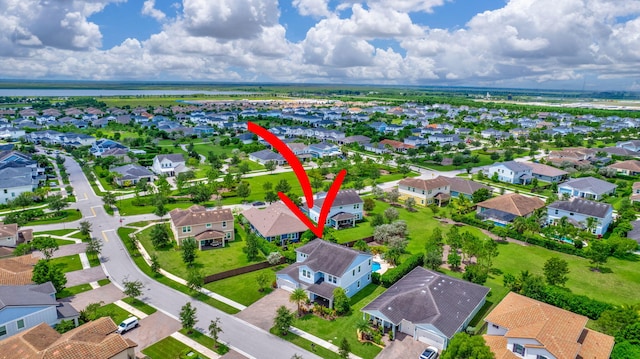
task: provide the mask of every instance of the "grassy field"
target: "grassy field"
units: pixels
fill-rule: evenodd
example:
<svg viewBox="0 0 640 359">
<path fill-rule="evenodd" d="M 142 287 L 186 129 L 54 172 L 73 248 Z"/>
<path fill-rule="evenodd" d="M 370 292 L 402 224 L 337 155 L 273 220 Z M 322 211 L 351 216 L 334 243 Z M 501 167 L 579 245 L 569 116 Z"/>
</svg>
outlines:
<svg viewBox="0 0 640 359">
<path fill-rule="evenodd" d="M 204 275 L 209 275 L 244 266 L 251 264 L 247 259 L 246 255 L 243 250 L 244 246 L 244 239 L 237 233 L 242 233 L 242 229 L 236 228 L 236 238 L 233 242 L 229 242 L 227 246 L 223 248 L 203 251 L 198 251 L 196 261 L 197 263 L 196 267 L 202 270 Z M 152 228 L 148 228 L 138 234 L 138 238 L 148 252 L 157 254 L 161 267 L 171 273 L 183 278 L 187 278 L 187 269 L 182 259 L 181 249 L 172 247 L 165 249 L 155 250 L 151 242 L 150 235 Z M 260 261 L 264 260 L 263 256 Z"/>
<path fill-rule="evenodd" d="M 374 358 L 382 349 L 369 343 L 361 343 L 357 340 L 356 331 L 356 322 L 363 317 L 360 310 L 383 292 L 385 288 L 370 284 L 351 298 L 351 312 L 347 315 L 339 317 L 332 321 L 326 320 L 312 314 L 308 314 L 301 318 L 295 320 L 293 326 L 315 335 L 321 338 L 332 342 L 338 346 L 343 337 L 348 339 L 351 347 L 351 352 L 363 358 Z"/>
<path fill-rule="evenodd" d="M 26 223 L 24 226 L 31 226 L 49 224 L 65 222 L 70 222 L 78 220 L 82 218 L 81 212 L 74 209 L 62 210 L 60 216 L 52 217 L 54 218 L 37 219 Z"/>
<path fill-rule="evenodd" d="M 55 258 L 50 259 L 50 263 L 55 266 L 60 267 L 61 271 L 65 273 L 82 269 L 82 265 L 79 254 Z"/>
<path fill-rule="evenodd" d="M 277 266 L 224 279 L 206 284 L 204 287 L 214 292 L 247 306 L 252 304 L 263 297 L 272 292 L 271 284 L 276 278 L 275 273 L 285 266 Z M 260 273 L 268 273 L 270 280 L 268 286 L 270 286 L 260 293 L 256 279 Z"/>
<path fill-rule="evenodd" d="M 194 151 L 203 156 L 207 157 L 209 152 L 212 152 L 217 155 L 224 154 L 230 157 L 233 147 L 224 147 L 219 145 L 215 145 L 211 142 L 207 143 L 194 143 Z M 212 141 L 217 141 L 217 138 L 211 138 Z M 218 142 L 213 142 L 216 143 Z"/>
<path fill-rule="evenodd" d="M 191 351 L 189 347 L 177 340 L 172 337 L 167 337 L 162 340 L 148 347 L 141 352 L 146 355 L 152 359 L 172 359 L 181 358 L 181 355 L 187 352 Z M 193 351 L 196 355 L 191 356 L 188 358 L 194 359 L 199 358 L 203 359 L 208 358 L 203 355 L 195 351 Z"/>
</svg>

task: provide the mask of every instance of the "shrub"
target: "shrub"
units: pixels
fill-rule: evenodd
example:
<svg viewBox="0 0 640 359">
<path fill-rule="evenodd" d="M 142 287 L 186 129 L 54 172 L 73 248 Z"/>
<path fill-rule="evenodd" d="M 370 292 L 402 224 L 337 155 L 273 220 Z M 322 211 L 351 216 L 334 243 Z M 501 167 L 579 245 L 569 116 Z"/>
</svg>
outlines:
<svg viewBox="0 0 640 359">
<path fill-rule="evenodd" d="M 419 266 L 423 265 L 424 254 L 416 254 L 403 261 L 403 263 L 396 267 L 388 270 L 382 275 L 381 275 L 379 280 L 380 284 L 387 288 L 395 283 L 412 270 Z M 375 278 L 375 272 L 373 277 L 375 281 Z"/>
</svg>

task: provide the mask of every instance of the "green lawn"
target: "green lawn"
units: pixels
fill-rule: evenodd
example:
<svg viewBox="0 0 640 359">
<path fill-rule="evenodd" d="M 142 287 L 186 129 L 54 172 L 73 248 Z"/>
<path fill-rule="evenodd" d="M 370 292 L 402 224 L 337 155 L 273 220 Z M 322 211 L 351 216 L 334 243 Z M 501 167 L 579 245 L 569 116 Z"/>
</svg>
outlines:
<svg viewBox="0 0 640 359">
<path fill-rule="evenodd" d="M 98 281 L 98 283 L 100 286 L 104 286 L 109 284 L 112 282 L 109 279 L 105 278 L 106 279 L 102 279 Z"/>
<path fill-rule="evenodd" d="M 184 358 L 195 359 L 199 358 L 203 359 L 208 358 L 197 352 L 193 351 L 197 355 L 187 356 L 181 356 L 191 351 L 189 347 L 172 337 L 167 337 L 162 340 L 148 347 L 141 352 L 152 359 L 180 359 Z"/>
<path fill-rule="evenodd" d="M 278 330 L 271 328 L 270 332 L 275 335 L 277 335 L 282 338 L 310 352 L 312 352 L 324 359 L 340 359 L 340 356 L 338 354 L 323 347 L 316 345 L 312 349 L 312 342 L 290 332 L 288 332 L 286 336 L 281 336 Z M 335 343 L 338 345 L 340 343 Z"/>
<path fill-rule="evenodd" d="M 138 206 L 133 204 L 136 198 L 129 198 L 117 201 L 117 206 L 121 215 L 131 215 L 148 214 L 153 213 L 156 207 L 150 204 L 151 198 L 150 196 L 143 196 L 141 197 L 145 204 L 146 205 Z M 178 208 L 185 209 L 190 207 L 195 204 L 190 201 L 179 201 L 175 203 L 169 203 L 164 206 L 169 211 Z M 208 206 L 214 205 L 213 203 L 204 203 L 201 205 Z"/>
<path fill-rule="evenodd" d="M 38 225 L 51 224 L 65 222 L 70 222 L 78 220 L 82 218 L 82 215 L 80 211 L 73 209 L 62 210 L 59 216 L 41 219 L 37 219 L 26 223 L 24 226 L 33 226 Z"/>
<path fill-rule="evenodd" d="M 106 305 L 101 306 L 97 311 L 98 317 L 111 317 L 116 324 L 117 325 L 126 319 L 133 315 L 115 304 L 111 303 Z"/>
<path fill-rule="evenodd" d="M 227 346 L 221 343 L 218 343 L 218 347 L 214 350 L 214 345 L 215 341 L 210 337 L 204 334 L 197 330 L 193 330 L 190 334 L 186 329 L 181 329 L 179 332 L 186 336 L 204 346 L 213 350 L 219 354 L 222 355 L 226 354 L 229 350 Z"/>
<path fill-rule="evenodd" d="M 87 254 L 87 255 L 89 261 L 90 267 L 95 267 L 100 265 L 100 261 L 98 255 L 96 254 Z"/>
<path fill-rule="evenodd" d="M 74 244 L 75 242 L 71 240 L 67 240 L 56 238 L 55 237 L 55 242 L 56 242 L 58 246 L 68 245 L 70 244 Z"/>
<path fill-rule="evenodd" d="M 247 259 L 246 255 L 243 250 L 244 246 L 244 241 L 242 236 L 243 230 L 236 226 L 235 240 L 223 248 L 202 251 L 198 251 L 196 261 L 205 276 L 244 266 L 251 264 Z M 161 267 L 169 272 L 182 278 L 186 278 L 188 271 L 182 259 L 182 253 L 179 247 L 172 247 L 165 249 L 155 250 L 151 242 L 150 235 L 152 228 L 149 228 L 137 234 L 139 239 L 149 253 L 157 253 Z M 265 260 L 263 256 L 259 261 Z"/>
<path fill-rule="evenodd" d="M 276 280 L 275 273 L 285 266 L 277 266 L 224 279 L 206 284 L 204 287 L 212 291 L 244 305 L 248 306 L 260 299 L 266 295 L 272 292 L 271 283 Z M 259 290 L 256 279 L 261 272 L 267 273 L 271 279 L 268 285 L 270 287 L 261 292 Z"/>
<path fill-rule="evenodd" d="M 240 164 L 245 163 L 247 164 L 250 171 L 254 171 L 265 170 L 265 166 L 262 165 L 256 162 L 248 160 L 243 160 L 237 165 L 231 165 L 229 171 L 232 173 L 236 173 L 238 172 L 238 168 Z"/>
<path fill-rule="evenodd" d="M 43 231 L 33 233 L 34 236 L 41 235 L 47 235 L 64 236 L 77 230 L 75 229 L 61 229 L 57 230 Z"/>
<path fill-rule="evenodd" d="M 224 154 L 230 156 L 232 151 L 234 147 L 223 147 L 219 145 L 211 143 L 200 143 L 196 144 L 194 141 L 194 151 L 201 155 L 206 157 L 210 151 L 217 155 Z M 215 141 L 214 137 L 210 139 Z"/>
<path fill-rule="evenodd" d="M 348 315 L 339 317 L 332 321 L 325 320 L 314 315 L 308 314 L 301 318 L 295 320 L 293 326 L 317 336 L 338 345 L 343 338 L 347 338 L 351 347 L 351 352 L 363 358 L 374 358 L 382 349 L 369 343 L 361 343 L 357 340 L 356 331 L 356 322 L 363 317 L 360 310 L 383 292 L 384 288 L 373 284 L 369 284 L 354 296 L 351 300 L 351 311 Z"/>
<path fill-rule="evenodd" d="M 126 297 L 121 300 L 148 315 L 150 315 L 156 312 L 157 310 L 149 305 L 138 299 L 129 297 Z"/>
<path fill-rule="evenodd" d="M 81 284 L 76 286 L 64 288 L 61 292 L 56 293 L 56 297 L 57 299 L 69 297 L 73 296 L 77 294 L 91 290 L 92 290 L 92 287 L 87 283 L 85 284 Z"/>
<path fill-rule="evenodd" d="M 65 273 L 82 269 L 82 265 L 78 254 L 73 255 L 55 258 L 50 259 L 50 263 L 58 267 Z"/>
</svg>

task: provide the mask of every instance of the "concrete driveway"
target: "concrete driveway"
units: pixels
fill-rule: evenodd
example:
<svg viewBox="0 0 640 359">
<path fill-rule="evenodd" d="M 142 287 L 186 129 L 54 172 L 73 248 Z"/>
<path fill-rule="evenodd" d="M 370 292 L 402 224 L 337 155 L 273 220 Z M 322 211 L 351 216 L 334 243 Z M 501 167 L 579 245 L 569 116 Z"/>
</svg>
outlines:
<svg viewBox="0 0 640 359">
<path fill-rule="evenodd" d="M 69 301 L 74 308 L 79 311 L 83 310 L 89 304 L 102 301 L 106 304 L 112 303 L 125 297 L 125 295 L 116 287 L 112 284 L 108 284 L 108 285 L 85 292 L 76 295 L 65 299 L 65 300 Z"/>
<path fill-rule="evenodd" d="M 268 295 L 259 300 L 236 315 L 237 317 L 246 321 L 258 327 L 267 331 L 273 326 L 274 319 L 276 315 L 276 311 L 280 306 L 285 305 L 289 310 L 296 311 L 297 307 L 296 304 L 289 301 L 290 292 L 278 288 Z"/>
<path fill-rule="evenodd" d="M 139 321 L 139 327 L 129 331 L 122 335 L 126 338 L 132 340 L 139 345 L 135 348 L 135 352 L 139 352 L 147 347 L 181 329 L 181 325 L 180 322 L 159 311 Z"/>
<path fill-rule="evenodd" d="M 400 358 L 413 359 L 417 359 L 420 355 L 429 345 L 425 343 L 415 340 L 412 337 L 402 333 L 398 333 L 397 338 L 383 349 L 376 357 L 376 359 L 395 359 Z"/>
<path fill-rule="evenodd" d="M 107 278 L 101 266 L 98 266 L 85 269 L 66 273 L 67 282 L 66 286 L 69 287 L 75 286 L 81 284 L 93 282 L 101 280 Z"/>
</svg>

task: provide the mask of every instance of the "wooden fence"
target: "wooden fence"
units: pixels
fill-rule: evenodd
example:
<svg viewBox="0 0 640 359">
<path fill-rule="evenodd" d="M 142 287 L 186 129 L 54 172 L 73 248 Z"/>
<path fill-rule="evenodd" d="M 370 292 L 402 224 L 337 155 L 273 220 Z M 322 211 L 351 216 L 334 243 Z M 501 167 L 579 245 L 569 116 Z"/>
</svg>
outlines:
<svg viewBox="0 0 640 359">
<path fill-rule="evenodd" d="M 263 269 L 278 265 L 285 263 L 284 256 L 278 263 L 272 265 L 267 261 L 250 265 L 243 267 L 230 270 L 210 275 L 204 278 L 204 284 L 208 283 L 239 275 Z"/>
</svg>

